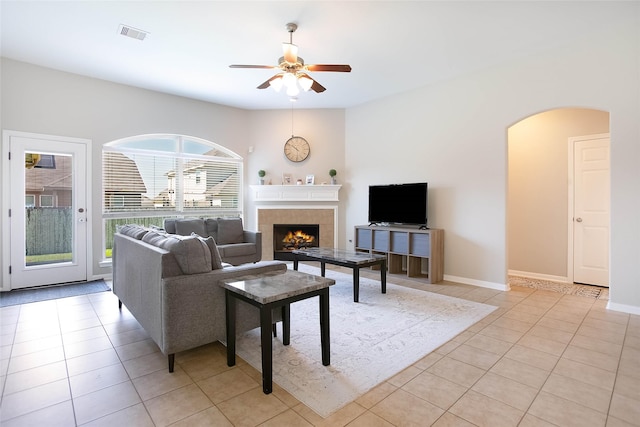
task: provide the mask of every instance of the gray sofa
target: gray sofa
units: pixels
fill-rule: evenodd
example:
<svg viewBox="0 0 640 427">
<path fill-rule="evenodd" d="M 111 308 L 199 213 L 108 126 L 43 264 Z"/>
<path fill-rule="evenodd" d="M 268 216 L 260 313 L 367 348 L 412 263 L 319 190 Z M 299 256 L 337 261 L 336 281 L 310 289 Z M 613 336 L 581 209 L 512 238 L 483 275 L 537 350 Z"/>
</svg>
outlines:
<svg viewBox="0 0 640 427">
<path fill-rule="evenodd" d="M 190 235 L 194 233 L 204 237 L 212 236 L 215 241 L 223 261 L 233 265 L 238 265 L 246 263 L 253 263 L 261 260 L 262 252 L 262 236 L 261 232 L 244 230 L 241 218 L 209 218 L 205 219 L 199 218 L 186 218 L 182 219 L 164 219 L 164 229 L 169 233 L 181 235 Z"/>
<path fill-rule="evenodd" d="M 162 233 L 135 225 L 126 225 L 115 234 L 112 259 L 113 271 L 113 291 L 119 298 L 120 308 L 123 303 L 168 358 L 169 371 L 173 372 L 176 353 L 213 342 L 226 340 L 225 304 L 224 289 L 217 284 L 221 280 L 249 274 L 262 274 L 267 272 L 286 270 L 286 264 L 278 261 L 265 261 L 239 266 L 232 266 L 221 262 L 212 239 L 205 239 L 195 236 L 179 236 Z M 237 301 L 237 331 L 246 331 L 259 326 L 259 311 L 251 305 Z M 282 319 L 279 309 L 273 313 L 274 322 Z"/>
</svg>

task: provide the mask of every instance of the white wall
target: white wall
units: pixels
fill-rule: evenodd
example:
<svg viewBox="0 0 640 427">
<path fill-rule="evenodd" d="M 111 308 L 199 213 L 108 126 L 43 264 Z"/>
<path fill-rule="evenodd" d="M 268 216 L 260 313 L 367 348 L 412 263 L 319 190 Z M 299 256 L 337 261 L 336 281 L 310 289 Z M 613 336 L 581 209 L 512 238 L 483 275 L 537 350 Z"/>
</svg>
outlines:
<svg viewBox="0 0 640 427">
<path fill-rule="evenodd" d="M 638 4 L 629 4 L 615 22 L 605 22 L 592 34 L 585 34 L 572 45 L 562 47 L 436 85 L 347 110 L 346 162 L 351 172 L 347 178 L 354 190 L 347 204 L 347 226 L 352 240 L 352 226 L 366 222 L 367 186 L 374 183 L 424 180 L 430 182 L 429 227 L 445 229 L 445 277 L 462 281 L 498 287 L 506 283 L 507 261 L 506 211 L 507 189 L 507 129 L 522 119 L 536 113 L 562 107 L 582 107 L 609 111 L 611 119 L 612 165 L 611 305 L 620 309 L 640 311 L 640 219 L 640 192 L 636 191 L 640 178 L 640 85 L 640 21 Z"/>
<path fill-rule="evenodd" d="M 609 113 L 602 111 L 573 108 L 563 108 L 537 114 L 511 126 L 508 131 L 508 268 L 533 277 L 544 277 L 564 281 L 568 279 L 568 221 L 569 173 L 569 137 L 609 133 Z"/>
</svg>

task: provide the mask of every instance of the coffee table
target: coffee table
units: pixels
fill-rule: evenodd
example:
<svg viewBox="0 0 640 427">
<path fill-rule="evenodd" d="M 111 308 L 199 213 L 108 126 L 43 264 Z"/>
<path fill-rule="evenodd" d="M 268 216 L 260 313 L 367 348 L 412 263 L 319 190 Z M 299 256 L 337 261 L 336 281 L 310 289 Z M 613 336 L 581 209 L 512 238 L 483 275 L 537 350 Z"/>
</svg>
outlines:
<svg viewBox="0 0 640 427">
<path fill-rule="evenodd" d="M 220 281 L 221 286 L 225 288 L 225 292 L 227 339 L 227 366 L 235 366 L 236 331 L 235 298 L 260 308 L 261 348 L 263 391 L 266 395 L 272 392 L 272 309 L 281 307 L 283 316 L 283 345 L 289 345 L 290 327 L 290 303 L 313 297 L 319 295 L 320 325 L 322 363 L 325 367 L 330 364 L 329 291 L 329 286 L 335 284 L 335 280 L 295 271 L 286 270 L 257 275 L 249 275 Z"/>
<path fill-rule="evenodd" d="M 321 264 L 321 276 L 325 278 L 326 263 L 351 268 L 353 271 L 354 302 L 359 302 L 359 272 L 360 268 L 376 265 L 380 265 L 381 277 L 381 292 L 386 294 L 386 267 L 387 259 L 386 255 L 335 249 L 331 248 L 322 248 L 316 247 L 314 248 L 298 249 L 291 251 L 294 255 L 293 266 L 294 270 L 298 270 L 298 262 L 301 260 L 319 261 Z"/>
</svg>

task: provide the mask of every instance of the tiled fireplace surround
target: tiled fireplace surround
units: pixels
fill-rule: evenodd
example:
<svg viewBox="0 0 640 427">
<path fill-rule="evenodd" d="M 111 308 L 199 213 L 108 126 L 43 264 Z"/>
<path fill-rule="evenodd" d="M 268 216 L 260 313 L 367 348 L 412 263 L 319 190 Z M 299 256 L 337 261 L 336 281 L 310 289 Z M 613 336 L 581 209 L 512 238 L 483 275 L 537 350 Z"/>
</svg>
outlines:
<svg viewBox="0 0 640 427">
<path fill-rule="evenodd" d="M 319 245 L 326 247 L 336 247 L 336 235 L 335 217 L 337 213 L 337 208 L 308 206 L 272 207 L 258 206 L 257 211 L 258 231 L 262 231 L 262 259 L 267 260 L 273 260 L 273 224 L 319 224 Z"/>
<path fill-rule="evenodd" d="M 251 186 L 256 207 L 256 229 L 262 233 L 262 260 L 273 260 L 273 224 L 319 224 L 319 245 L 325 247 L 338 247 L 338 197 L 339 185 L 315 186 L 266 186 Z"/>
</svg>

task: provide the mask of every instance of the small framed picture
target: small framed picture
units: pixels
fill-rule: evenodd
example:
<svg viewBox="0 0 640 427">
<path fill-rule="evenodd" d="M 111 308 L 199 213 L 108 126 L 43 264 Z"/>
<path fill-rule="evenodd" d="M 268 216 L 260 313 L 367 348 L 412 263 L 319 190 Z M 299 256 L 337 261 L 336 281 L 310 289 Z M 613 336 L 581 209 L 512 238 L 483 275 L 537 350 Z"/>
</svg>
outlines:
<svg viewBox="0 0 640 427">
<path fill-rule="evenodd" d="M 313 185 L 314 183 L 314 175 L 307 175 L 306 178 L 306 184 L 309 185 Z"/>
<path fill-rule="evenodd" d="M 292 183 L 292 175 L 289 173 L 283 173 L 282 176 L 282 184 L 285 185 L 291 185 Z"/>
</svg>

